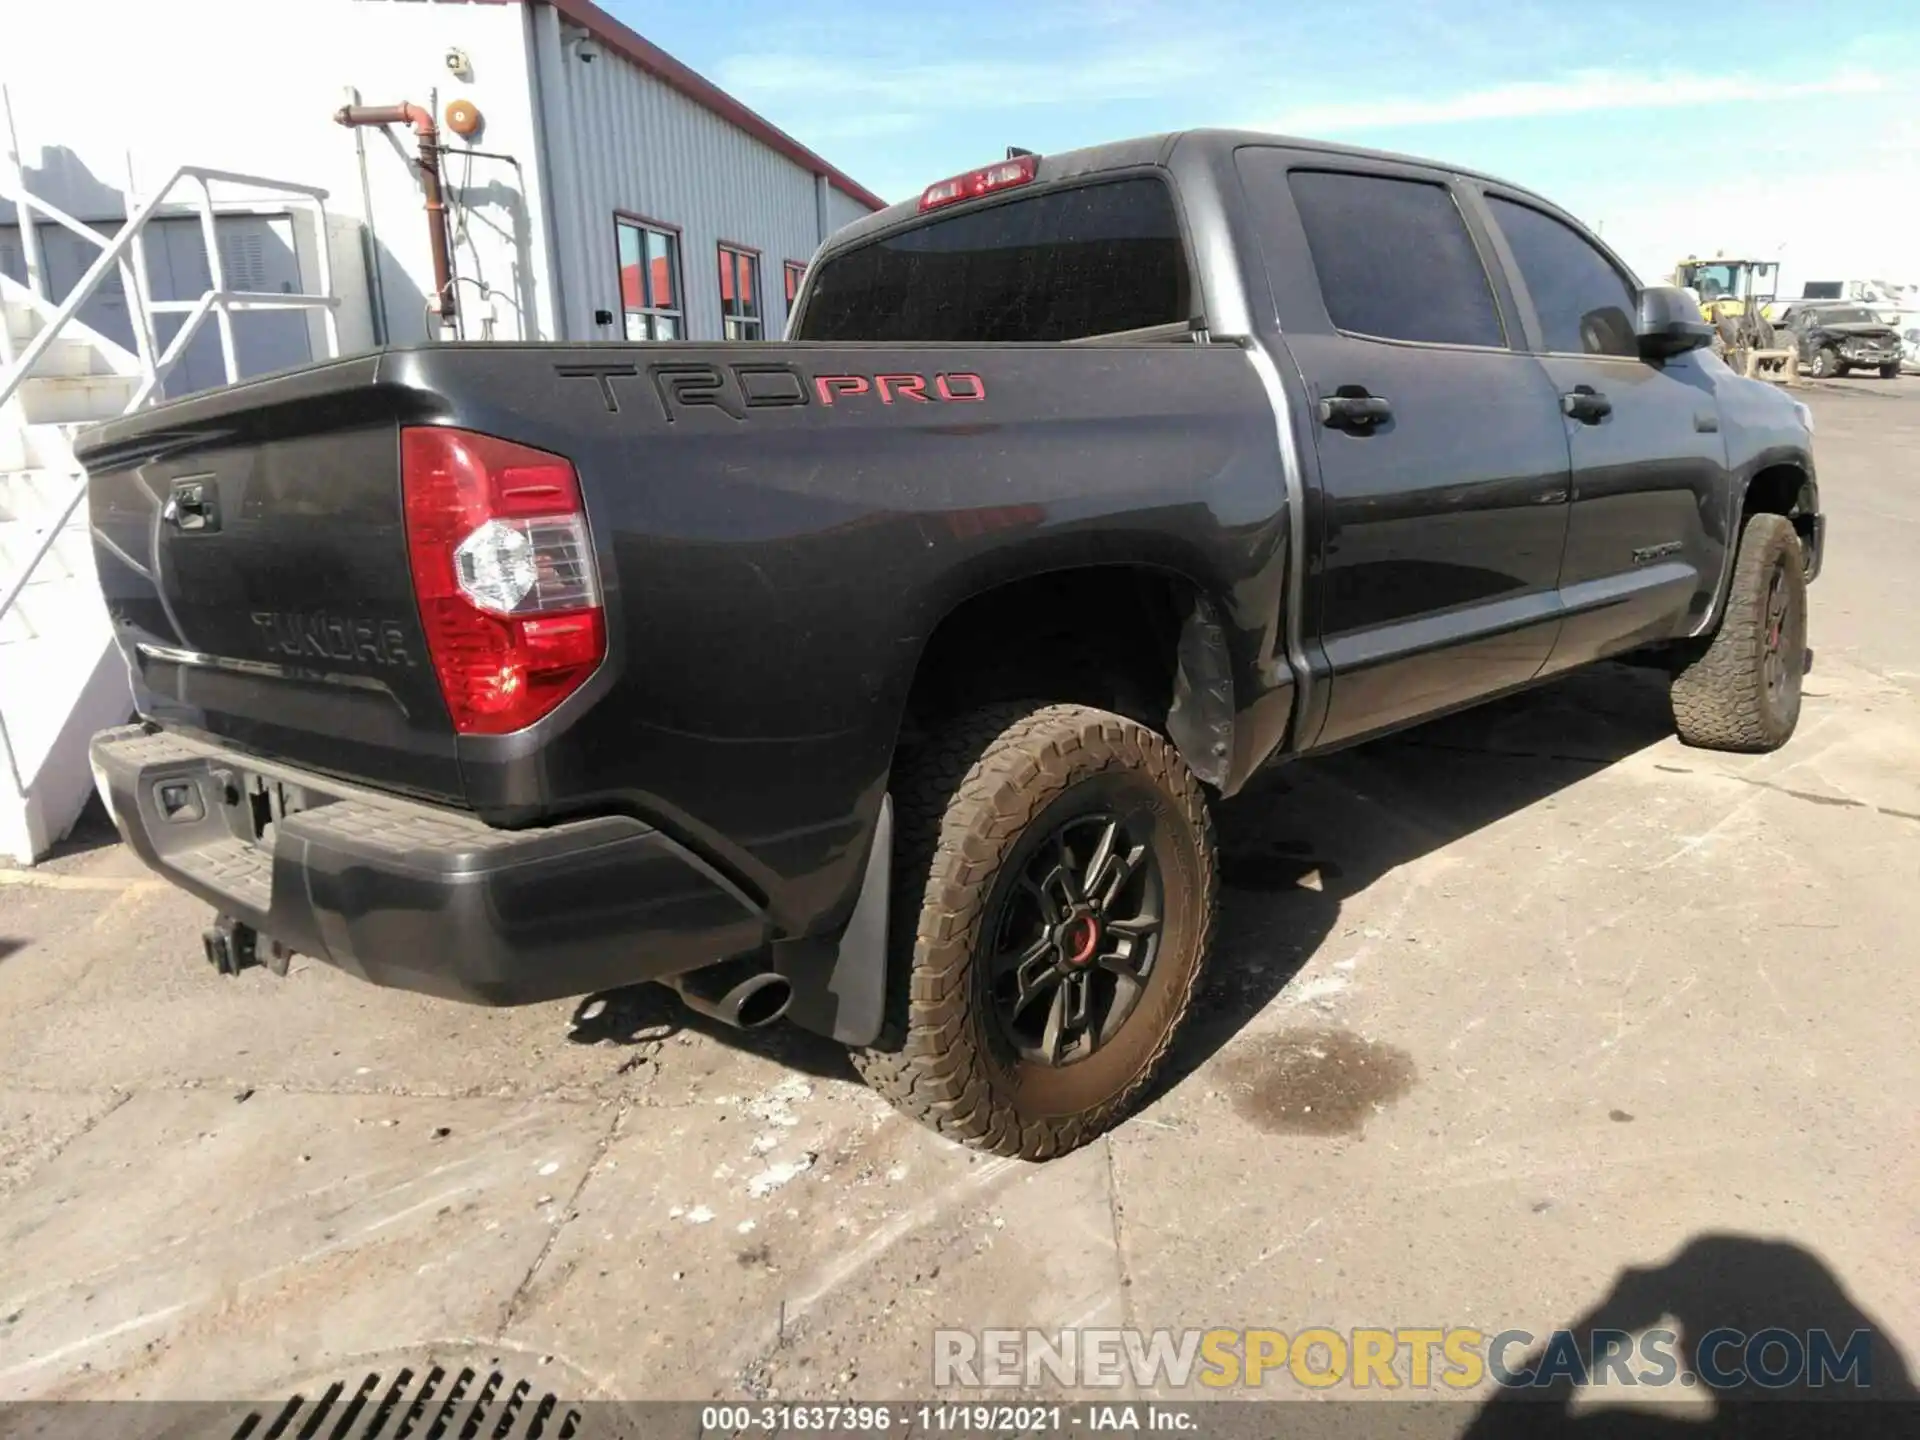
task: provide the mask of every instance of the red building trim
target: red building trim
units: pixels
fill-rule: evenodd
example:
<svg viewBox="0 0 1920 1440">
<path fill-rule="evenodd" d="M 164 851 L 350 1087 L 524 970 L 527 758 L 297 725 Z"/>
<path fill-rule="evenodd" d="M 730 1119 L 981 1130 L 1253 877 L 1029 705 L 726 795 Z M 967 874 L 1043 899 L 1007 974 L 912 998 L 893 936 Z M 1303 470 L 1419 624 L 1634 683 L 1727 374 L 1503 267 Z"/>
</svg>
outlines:
<svg viewBox="0 0 1920 1440">
<path fill-rule="evenodd" d="M 613 213 L 617 220 L 623 220 L 645 227 L 679 236 L 684 234 L 683 227 L 677 224 L 660 220 L 615 206 Z"/>
<path fill-rule="evenodd" d="M 824 175 L 835 188 L 877 212 L 888 203 L 662 49 L 649 42 L 589 0 L 548 0 L 557 12 L 642 69 L 815 175 Z"/>
</svg>

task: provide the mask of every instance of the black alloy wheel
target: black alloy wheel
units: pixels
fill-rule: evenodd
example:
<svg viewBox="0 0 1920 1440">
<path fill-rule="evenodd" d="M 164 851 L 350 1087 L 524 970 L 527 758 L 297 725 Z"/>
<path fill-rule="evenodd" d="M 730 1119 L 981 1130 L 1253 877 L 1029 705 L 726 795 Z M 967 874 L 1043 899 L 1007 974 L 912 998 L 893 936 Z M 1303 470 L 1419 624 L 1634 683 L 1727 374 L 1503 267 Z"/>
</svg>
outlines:
<svg viewBox="0 0 1920 1440">
<path fill-rule="evenodd" d="M 1058 1067 L 1084 1060 L 1113 1038 L 1134 1011 L 1154 966 L 1165 892 L 1154 855 L 1151 812 L 1140 810 L 1124 815 L 1103 809 L 1067 819 L 1040 838 L 999 903 L 992 945 L 991 984 L 995 1016 L 1004 1039 L 1024 1061 Z"/>
</svg>

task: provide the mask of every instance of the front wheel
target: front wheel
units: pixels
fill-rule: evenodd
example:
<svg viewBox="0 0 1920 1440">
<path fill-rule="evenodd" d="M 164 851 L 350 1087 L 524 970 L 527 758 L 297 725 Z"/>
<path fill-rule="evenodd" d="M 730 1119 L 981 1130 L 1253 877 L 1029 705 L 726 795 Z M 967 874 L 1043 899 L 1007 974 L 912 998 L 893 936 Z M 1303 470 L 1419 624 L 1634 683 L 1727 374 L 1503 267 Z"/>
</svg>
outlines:
<svg viewBox="0 0 1920 1440">
<path fill-rule="evenodd" d="M 1719 628 L 1710 641 L 1686 653 L 1671 682 L 1670 699 L 1677 731 L 1683 743 L 1704 748 L 1743 752 L 1768 752 L 1785 744 L 1795 730 L 1801 706 L 1807 630 L 1805 559 L 1797 531 L 1785 517 L 1762 513 L 1749 518 L 1742 533 L 1725 610 Z"/>
<path fill-rule="evenodd" d="M 1900 373 L 1900 366 L 1898 362 L 1891 362 L 1880 366 L 1878 372 L 1882 379 L 1896 379 Z"/>
<path fill-rule="evenodd" d="M 1812 375 L 1817 378 L 1831 378 L 1841 373 L 1842 369 L 1837 352 L 1833 348 L 1822 346 L 1814 355 L 1810 369 Z"/>
<path fill-rule="evenodd" d="M 1122 1119 L 1158 1072 L 1190 1007 L 1213 933 L 1217 874 L 1210 815 L 1201 788 L 1170 742 L 1143 726 L 1115 714 L 1076 705 L 998 706 L 963 716 L 902 761 L 892 785 L 898 824 L 887 1018 L 879 1042 L 852 1055 L 863 1077 L 898 1108 L 954 1140 L 994 1153 L 1046 1160 L 1086 1144 Z"/>
</svg>

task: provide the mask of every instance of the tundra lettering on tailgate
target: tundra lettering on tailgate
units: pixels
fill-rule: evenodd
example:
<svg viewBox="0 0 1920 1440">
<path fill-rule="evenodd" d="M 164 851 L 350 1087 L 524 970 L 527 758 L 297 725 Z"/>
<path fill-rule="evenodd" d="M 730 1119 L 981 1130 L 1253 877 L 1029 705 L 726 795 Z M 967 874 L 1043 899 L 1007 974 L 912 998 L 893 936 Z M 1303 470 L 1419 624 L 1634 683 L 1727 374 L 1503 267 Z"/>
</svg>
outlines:
<svg viewBox="0 0 1920 1440">
<path fill-rule="evenodd" d="M 883 404 L 976 403 L 986 400 L 985 380 L 975 372 L 839 374 L 814 375 L 811 386 L 796 366 L 780 362 L 745 362 L 726 365 L 696 361 L 654 363 L 645 372 L 669 424 L 690 410 L 710 409 L 742 422 L 750 410 L 805 406 L 815 402 L 831 407 L 857 399 Z M 562 378 L 594 380 L 607 410 L 616 413 L 621 409 L 621 393 L 614 381 L 640 378 L 639 366 L 629 363 L 584 364 L 566 363 L 555 367 Z"/>
<path fill-rule="evenodd" d="M 391 667 L 412 667 L 415 663 L 408 650 L 403 629 L 396 620 L 354 618 L 318 612 L 287 612 L 255 611 L 250 616 L 270 651 L 294 658 L 320 657 L 343 661 L 365 661 L 375 665 Z"/>
</svg>

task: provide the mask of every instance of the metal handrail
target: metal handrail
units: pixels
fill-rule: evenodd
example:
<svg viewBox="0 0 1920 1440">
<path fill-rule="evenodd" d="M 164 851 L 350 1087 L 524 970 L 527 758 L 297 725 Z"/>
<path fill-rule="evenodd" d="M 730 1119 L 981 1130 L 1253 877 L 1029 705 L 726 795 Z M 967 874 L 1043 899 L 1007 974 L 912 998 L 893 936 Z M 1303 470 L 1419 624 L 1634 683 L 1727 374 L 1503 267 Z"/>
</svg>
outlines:
<svg viewBox="0 0 1920 1440">
<path fill-rule="evenodd" d="M 52 317 L 0 377 L 0 406 L 9 399 L 68 322 L 131 251 L 139 255 L 144 270 L 143 232 L 148 223 L 167 205 L 174 190 L 184 179 L 198 183 L 197 207 L 213 292 L 227 294 L 218 246 L 211 184 L 218 182 L 306 198 L 314 205 L 318 221 L 317 264 L 321 298 L 325 298 L 324 320 L 329 356 L 338 354 L 338 336 L 324 204 L 328 192 L 322 188 L 204 167 L 181 166 L 120 230 L 76 284 Z M 44 214 L 58 223 L 69 218 L 23 188 L 0 184 L 0 193 L 30 213 Z M 229 384 L 237 381 L 230 303 L 218 304 L 223 359 Z M 128 285 L 129 307 L 143 310 L 136 325 L 136 341 L 150 322 L 149 307 L 137 283 Z M 151 374 L 151 355 L 143 356 L 143 370 Z"/>
<path fill-rule="evenodd" d="M 321 310 L 328 358 L 339 356 L 339 340 L 325 204 L 328 193 L 324 188 L 205 167 L 183 166 L 110 239 L 23 188 L 0 180 L 0 195 L 19 207 L 29 264 L 27 298 L 37 311 L 52 310 L 22 350 L 16 351 L 0 317 L 0 408 L 13 397 L 45 353 L 112 272 L 118 270 L 128 302 L 141 381 L 122 413 L 130 412 L 149 403 L 209 315 L 216 315 L 227 384 L 239 380 L 232 320 L 234 310 Z M 214 183 L 230 184 L 311 203 L 316 223 L 317 294 L 272 294 L 228 289 L 217 241 Z M 156 217 L 179 210 L 169 198 L 184 180 L 193 182 L 211 286 L 196 302 L 156 302 L 151 300 L 144 243 L 146 225 Z M 94 244 L 101 252 L 57 308 L 46 299 L 33 231 L 37 214 Z M 86 497 L 86 479 L 82 475 L 60 507 L 57 518 L 40 532 L 24 566 L 0 588 L 0 622 L 10 612 Z M 26 793 L 4 717 L 0 715 L 0 755 L 15 795 Z M 182 312 L 186 318 L 164 352 L 155 356 L 155 315 Z M 121 357 L 128 352 L 107 340 Z"/>
</svg>

